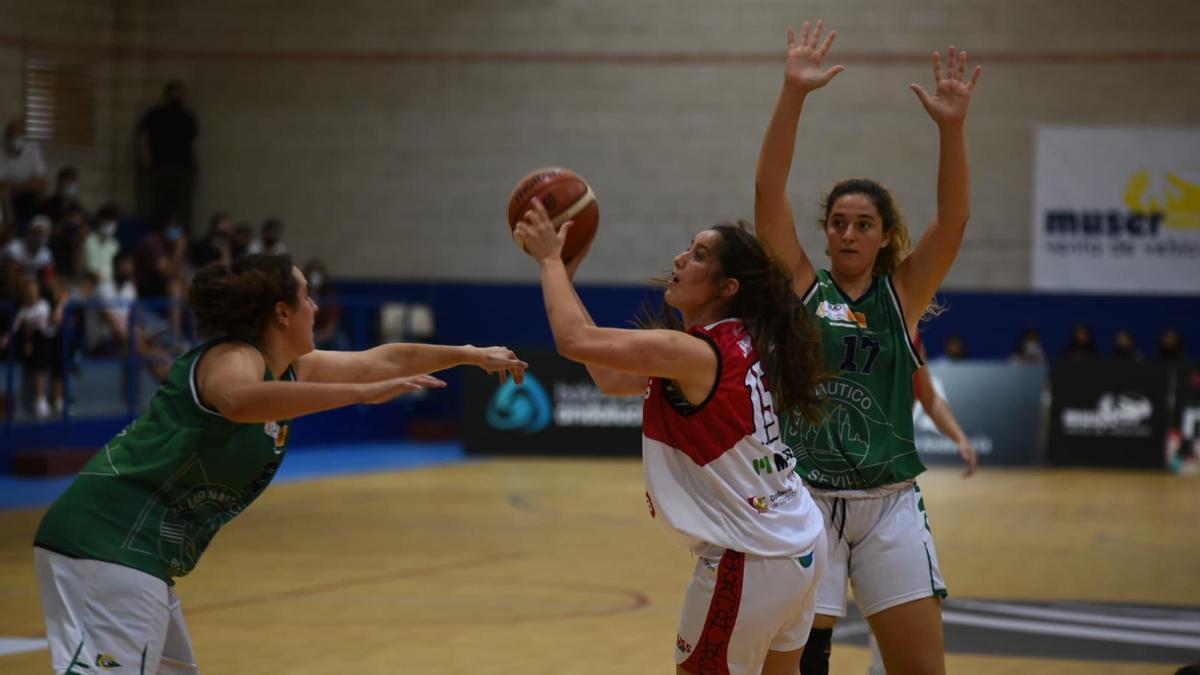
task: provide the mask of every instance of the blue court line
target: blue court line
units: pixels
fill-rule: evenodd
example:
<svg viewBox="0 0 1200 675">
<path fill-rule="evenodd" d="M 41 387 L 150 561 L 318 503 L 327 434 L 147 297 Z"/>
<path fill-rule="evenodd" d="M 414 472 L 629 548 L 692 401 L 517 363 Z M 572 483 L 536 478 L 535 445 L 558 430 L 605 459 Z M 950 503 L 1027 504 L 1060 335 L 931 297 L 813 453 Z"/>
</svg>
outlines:
<svg viewBox="0 0 1200 675">
<path fill-rule="evenodd" d="M 396 442 L 337 445 L 308 446 L 289 450 L 274 483 L 288 483 L 344 475 L 423 468 L 463 461 L 464 453 L 461 443 L 455 442 L 429 443 Z M 0 476 L 0 510 L 49 506 L 69 485 L 75 476 L 43 478 Z"/>
</svg>

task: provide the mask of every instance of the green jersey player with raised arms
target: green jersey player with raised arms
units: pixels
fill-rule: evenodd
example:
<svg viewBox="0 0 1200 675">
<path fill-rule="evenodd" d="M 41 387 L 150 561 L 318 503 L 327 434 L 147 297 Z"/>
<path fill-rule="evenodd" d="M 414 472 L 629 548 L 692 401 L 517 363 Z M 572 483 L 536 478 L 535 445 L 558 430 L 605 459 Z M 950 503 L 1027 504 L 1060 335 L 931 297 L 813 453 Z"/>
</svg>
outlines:
<svg viewBox="0 0 1200 675">
<path fill-rule="evenodd" d="M 855 179 L 838 182 L 824 200 L 822 226 L 831 263 L 828 270 L 816 270 L 799 243 L 786 190 L 801 109 L 807 94 L 828 84 L 843 68 L 837 65 L 822 71 L 821 63 L 835 39 L 832 31 L 822 43 L 820 21 L 812 28 L 805 22 L 798 43 L 789 28 L 784 84 L 763 141 L 756 180 L 755 218 L 758 238 L 791 268 L 795 289 L 820 324 L 827 369 L 834 375 L 818 389 L 825 400 L 825 415 L 816 425 L 784 410 L 783 440 L 797 456 L 796 470 L 806 482 L 825 517 L 830 563 L 817 591 L 817 616 L 799 668 L 804 675 L 828 674 L 831 628 L 845 614 L 847 578 L 879 644 L 888 673 L 941 673 L 945 670 L 940 601 L 946 594 L 916 478 L 924 469 L 914 446 L 912 422 L 912 374 L 922 364 L 912 342 L 918 323 L 950 268 L 962 242 L 969 209 L 969 176 L 964 126 L 969 102 L 981 70 L 967 71 L 965 54 L 950 47 L 946 60 L 933 54 L 936 89 L 932 95 L 914 83 L 911 87 L 938 129 L 940 145 L 936 217 L 909 256 L 907 231 L 889 192 L 874 180 Z"/>
<path fill-rule="evenodd" d="M 313 323 L 317 309 L 301 273 L 286 256 L 250 255 L 226 267 L 215 263 L 195 274 L 189 298 L 201 331 L 214 336 L 179 358 L 144 412 L 97 453 L 45 515 L 35 536 L 35 557 L 54 673 L 77 673 L 116 669 L 130 673 L 191 673 L 199 672 L 173 580 L 191 571 L 219 528 L 243 511 L 267 487 L 284 458 L 292 418 L 357 403 L 383 403 L 402 393 L 444 385 L 429 373 L 465 363 L 520 380 L 527 365 L 504 347 L 479 348 L 415 344 L 389 344 L 356 353 L 314 350 Z"/>
</svg>

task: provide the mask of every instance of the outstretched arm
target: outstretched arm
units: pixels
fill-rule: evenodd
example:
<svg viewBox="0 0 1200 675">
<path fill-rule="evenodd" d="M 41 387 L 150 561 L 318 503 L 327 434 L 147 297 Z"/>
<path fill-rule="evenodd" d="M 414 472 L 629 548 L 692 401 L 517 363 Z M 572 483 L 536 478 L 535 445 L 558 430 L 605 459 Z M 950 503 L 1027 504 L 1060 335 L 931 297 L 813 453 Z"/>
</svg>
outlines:
<svg viewBox="0 0 1200 675">
<path fill-rule="evenodd" d="M 260 353 L 252 346 L 242 343 L 227 343 L 214 347 L 202 357 L 197 369 L 197 382 L 202 403 L 213 408 L 230 421 L 246 423 L 288 419 L 358 403 L 382 403 L 406 392 L 445 386 L 442 381 L 427 375 L 395 378 L 370 383 L 329 383 L 282 381 L 263 381 L 265 363 Z"/>
<path fill-rule="evenodd" d="M 644 389 L 646 377 L 661 377 L 676 381 L 689 399 L 702 400 L 711 387 L 716 374 L 717 360 L 715 352 L 705 341 L 680 331 L 600 328 L 590 321 L 569 280 L 561 255 L 562 244 L 572 223 L 566 223 L 556 232 L 543 205 L 535 198 L 532 208 L 514 230 L 515 238 L 539 264 L 547 314 L 559 353 L 572 360 L 638 376 L 641 382 L 638 391 Z"/>
<path fill-rule="evenodd" d="M 937 214 L 913 252 L 896 269 L 894 279 L 903 307 L 909 333 L 913 333 L 920 318 L 947 274 L 961 246 L 970 209 L 970 182 L 965 133 L 965 122 L 971 95 L 983 70 L 977 65 L 970 79 L 966 78 L 967 54 L 950 46 L 944 73 L 941 54 L 934 52 L 933 61 L 936 89 L 932 96 L 917 84 L 910 85 L 925 109 L 938 126 L 940 147 L 937 189 Z"/>
<path fill-rule="evenodd" d="M 757 237 L 773 255 L 783 261 L 792 273 L 794 289 L 802 295 L 815 280 L 815 270 L 796 236 L 794 219 L 787 193 L 787 182 L 793 159 L 797 126 L 804 101 L 808 93 L 823 86 L 844 69 L 840 64 L 821 72 L 821 62 L 836 39 L 836 31 L 831 31 L 823 43 L 818 43 L 823 24 L 819 20 L 810 35 L 810 24 L 806 21 L 802 26 L 800 41 L 796 42 L 793 28 L 787 31 L 788 47 L 784 84 L 762 143 L 758 163 L 755 188 L 755 224 Z"/>
<path fill-rule="evenodd" d="M 510 350 L 504 347 L 449 346 L 414 343 L 392 343 L 378 346 L 364 351 L 350 352 L 315 350 L 297 359 L 293 365 L 300 380 L 307 382 L 371 382 L 434 372 L 461 365 L 474 365 L 490 373 L 498 373 L 503 380 L 509 374 L 519 383 L 528 364 L 522 361 Z"/>
</svg>

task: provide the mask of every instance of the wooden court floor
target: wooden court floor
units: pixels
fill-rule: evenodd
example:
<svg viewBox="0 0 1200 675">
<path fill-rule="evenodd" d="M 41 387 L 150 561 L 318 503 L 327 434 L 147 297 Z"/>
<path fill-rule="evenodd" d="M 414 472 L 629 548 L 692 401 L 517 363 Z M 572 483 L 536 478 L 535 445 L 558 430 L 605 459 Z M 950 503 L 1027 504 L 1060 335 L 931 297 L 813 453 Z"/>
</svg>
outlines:
<svg viewBox="0 0 1200 675">
<path fill-rule="evenodd" d="M 276 485 L 218 536 L 197 569 L 177 586 L 204 673 L 418 673 L 435 675 L 506 673 L 603 674 L 672 673 L 675 622 L 693 562 L 647 518 L 639 463 L 633 460 L 488 460 L 424 469 Z M 997 599 L 1062 599 L 1200 605 L 1200 481 L 1149 473 L 986 469 L 968 481 L 952 470 L 933 470 L 921 479 L 943 568 L 954 597 Z M 0 512 L 0 636 L 43 636 L 30 542 L 41 510 Z M 950 673 L 1171 673 L 1165 665 L 950 654 L 947 661 Z M 0 673 L 49 673 L 47 651 L 0 656 Z M 866 673 L 867 654 L 863 648 L 835 645 L 833 673 Z"/>
</svg>

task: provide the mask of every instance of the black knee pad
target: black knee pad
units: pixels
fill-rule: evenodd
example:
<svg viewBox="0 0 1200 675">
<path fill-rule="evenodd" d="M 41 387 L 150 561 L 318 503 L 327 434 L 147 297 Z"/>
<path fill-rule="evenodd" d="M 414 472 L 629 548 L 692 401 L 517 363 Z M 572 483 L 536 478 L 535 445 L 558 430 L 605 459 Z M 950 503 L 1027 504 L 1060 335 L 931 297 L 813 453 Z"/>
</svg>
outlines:
<svg viewBox="0 0 1200 675">
<path fill-rule="evenodd" d="M 811 631 L 804 649 L 800 663 L 800 675 L 828 675 L 831 649 L 832 628 L 815 628 Z"/>
</svg>

